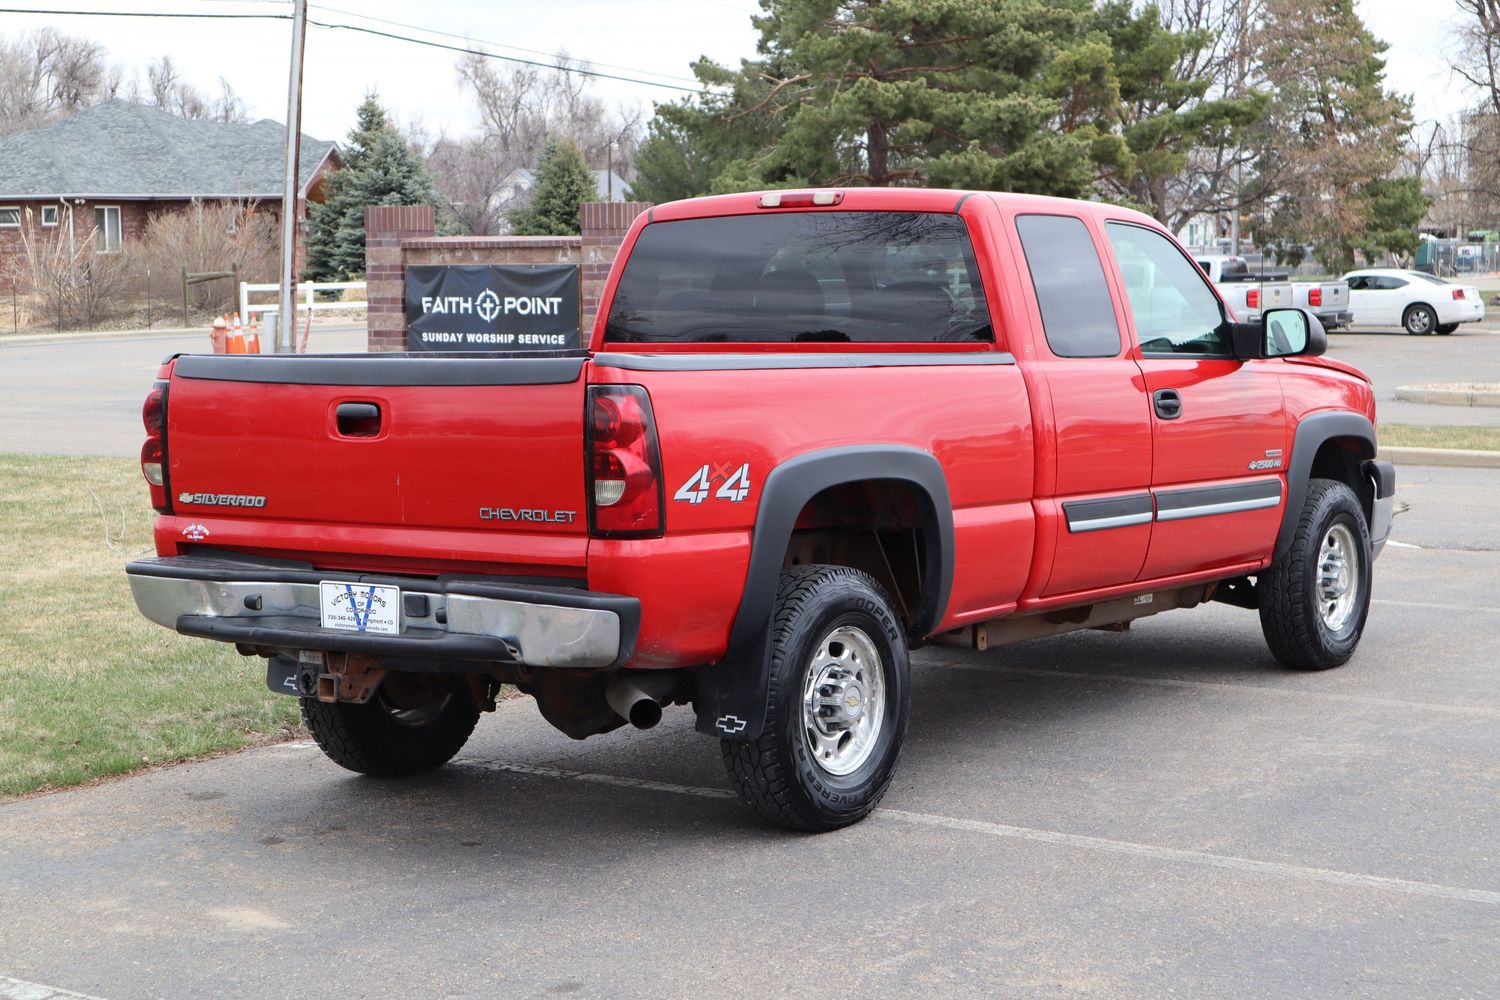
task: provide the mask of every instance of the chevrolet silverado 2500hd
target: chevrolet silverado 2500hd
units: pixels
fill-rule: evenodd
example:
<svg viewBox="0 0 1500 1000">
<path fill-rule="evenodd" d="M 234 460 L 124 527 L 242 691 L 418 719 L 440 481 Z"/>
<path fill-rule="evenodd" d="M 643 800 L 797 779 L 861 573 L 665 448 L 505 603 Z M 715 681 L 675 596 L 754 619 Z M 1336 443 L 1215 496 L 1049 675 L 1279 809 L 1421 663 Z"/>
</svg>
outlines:
<svg viewBox="0 0 1500 1000">
<path fill-rule="evenodd" d="M 832 829 L 866 816 L 889 785 L 908 723 L 909 649 L 937 642 L 978 649 L 1218 601 L 1256 611 L 1272 656 L 1291 669 L 1328 669 L 1351 658 L 1367 621 L 1373 563 L 1391 528 L 1394 470 L 1376 457 L 1372 385 L 1357 369 L 1323 357 L 1324 331 L 1304 309 L 1267 309 L 1254 324 L 1236 322 L 1186 252 L 1151 218 L 1110 205 L 980 192 L 859 188 L 732 195 L 661 205 L 637 218 L 614 261 L 587 351 L 560 355 L 178 356 L 167 359 L 145 403 L 142 466 L 156 510 L 156 556 L 126 567 L 140 611 L 164 626 L 265 658 L 269 686 L 300 698 L 306 725 L 331 759 L 351 770 L 384 776 L 435 768 L 455 756 L 504 681 L 532 695 L 545 719 L 573 738 L 658 722 L 664 705 L 692 704 L 698 730 L 717 738 L 734 788 L 765 819 L 799 829 Z"/>
</svg>

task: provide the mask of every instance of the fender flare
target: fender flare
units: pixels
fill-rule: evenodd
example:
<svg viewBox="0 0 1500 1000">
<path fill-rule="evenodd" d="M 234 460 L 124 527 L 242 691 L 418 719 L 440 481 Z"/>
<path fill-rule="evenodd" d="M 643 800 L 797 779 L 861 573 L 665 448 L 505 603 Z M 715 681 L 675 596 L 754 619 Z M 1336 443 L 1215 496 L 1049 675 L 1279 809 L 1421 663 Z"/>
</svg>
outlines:
<svg viewBox="0 0 1500 1000">
<path fill-rule="evenodd" d="M 1312 465 L 1321 446 L 1333 438 L 1355 438 L 1365 445 L 1360 459 L 1372 459 L 1376 453 L 1376 437 L 1374 427 L 1370 420 L 1361 414 L 1349 412 L 1321 412 L 1306 416 L 1297 424 L 1290 461 L 1287 468 L 1287 498 L 1273 556 L 1273 562 L 1283 560 L 1289 552 L 1308 487 Z"/>
<path fill-rule="evenodd" d="M 718 737 L 749 741 L 760 737 L 764 725 L 770 662 L 769 632 L 783 560 L 797 517 L 807 502 L 823 490 L 848 483 L 872 480 L 896 480 L 915 486 L 920 502 L 927 565 L 921 600 L 909 632 L 917 638 L 929 634 L 945 614 L 951 590 L 955 549 L 951 500 L 942 466 L 931 453 L 914 447 L 895 445 L 871 445 L 823 449 L 796 456 L 778 465 L 767 476 L 761 490 L 744 590 L 722 661 L 698 669 L 695 703 L 698 730 Z"/>
</svg>

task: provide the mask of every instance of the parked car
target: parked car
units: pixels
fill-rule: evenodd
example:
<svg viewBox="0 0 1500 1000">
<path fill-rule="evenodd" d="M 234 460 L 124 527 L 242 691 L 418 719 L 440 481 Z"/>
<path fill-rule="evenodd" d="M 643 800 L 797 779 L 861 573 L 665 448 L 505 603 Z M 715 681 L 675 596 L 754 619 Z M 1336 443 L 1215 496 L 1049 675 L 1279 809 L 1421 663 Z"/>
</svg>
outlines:
<svg viewBox="0 0 1500 1000">
<path fill-rule="evenodd" d="M 1462 324 L 1484 320 L 1485 306 L 1479 291 L 1475 286 L 1458 284 L 1415 269 L 1373 268 L 1352 271 L 1343 276 L 1350 289 L 1350 308 L 1353 314 L 1352 325 L 1360 327 L 1401 327 L 1411 335 L 1451 334 Z"/>
<path fill-rule="evenodd" d="M 1395 471 L 1377 458 L 1373 385 L 1356 369 L 1328 358 L 1318 321 L 1302 309 L 1268 309 L 1257 323 L 1235 322 L 1194 262 L 1153 218 L 1109 204 L 979 192 L 870 188 L 729 195 L 659 205 L 635 220 L 610 270 L 587 351 L 544 355 L 176 355 L 164 363 L 145 403 L 142 467 L 156 511 L 156 555 L 125 567 L 138 608 L 155 623 L 262 658 L 269 688 L 298 698 L 311 734 L 332 760 L 353 771 L 392 776 L 440 767 L 459 751 L 504 682 L 520 686 L 552 725 L 578 740 L 627 724 L 649 729 L 669 704 L 692 704 L 699 732 L 715 737 L 733 787 L 765 820 L 802 830 L 832 830 L 866 816 L 892 782 L 912 699 L 908 650 L 931 643 L 978 649 L 1217 602 L 1255 611 L 1272 655 L 1291 669 L 1335 668 L 1355 654 L 1370 606 L 1372 566 L 1390 531 Z"/>
</svg>

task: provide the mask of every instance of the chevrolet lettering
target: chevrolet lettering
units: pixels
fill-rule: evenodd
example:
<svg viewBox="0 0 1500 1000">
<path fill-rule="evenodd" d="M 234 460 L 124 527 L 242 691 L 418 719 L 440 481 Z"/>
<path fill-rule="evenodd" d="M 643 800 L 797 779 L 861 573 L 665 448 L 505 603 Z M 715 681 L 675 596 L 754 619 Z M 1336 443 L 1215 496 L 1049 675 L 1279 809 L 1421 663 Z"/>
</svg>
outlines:
<svg viewBox="0 0 1500 1000">
<path fill-rule="evenodd" d="M 479 519 L 518 522 L 573 524 L 577 511 L 561 510 L 523 509 L 504 507 L 479 507 Z"/>
<path fill-rule="evenodd" d="M 529 694 L 544 720 L 574 740 L 690 712 L 740 798 L 765 821 L 805 831 L 832 831 L 869 815 L 893 780 L 912 709 L 928 719 L 923 756 L 942 758 L 952 728 L 1004 713 L 976 710 L 936 724 L 941 655 L 913 683 L 910 650 L 946 644 L 981 658 L 993 647 L 1080 630 L 1118 631 L 1137 619 L 1219 603 L 1241 612 L 1202 616 L 1199 644 L 1233 652 L 1238 670 L 1326 670 L 1358 657 L 1377 559 L 1391 532 L 1396 471 L 1377 456 L 1375 393 L 1364 373 L 1332 357 L 1316 313 L 1263 301 L 1253 322 L 1241 322 L 1173 235 L 1149 216 L 1117 205 L 979 191 L 858 187 L 731 194 L 657 205 L 634 218 L 602 283 L 590 272 L 592 331 L 578 329 L 578 265 L 416 265 L 404 269 L 409 355 L 172 356 L 147 396 L 142 467 L 157 519 L 154 556 L 125 568 L 142 614 L 182 634 L 234 645 L 277 691 L 294 693 L 311 736 L 337 765 L 371 775 L 411 775 L 451 761 L 506 684 Z M 271 489 L 274 508 L 263 498 L 174 486 Z M 1049 647 L 1062 660 L 1093 650 L 1093 642 Z M 524 796 L 570 797 L 536 783 L 515 793 Z M 1173 651 L 1164 631 L 1135 639 Z M 635 740 L 598 750 L 634 754 Z"/>
</svg>

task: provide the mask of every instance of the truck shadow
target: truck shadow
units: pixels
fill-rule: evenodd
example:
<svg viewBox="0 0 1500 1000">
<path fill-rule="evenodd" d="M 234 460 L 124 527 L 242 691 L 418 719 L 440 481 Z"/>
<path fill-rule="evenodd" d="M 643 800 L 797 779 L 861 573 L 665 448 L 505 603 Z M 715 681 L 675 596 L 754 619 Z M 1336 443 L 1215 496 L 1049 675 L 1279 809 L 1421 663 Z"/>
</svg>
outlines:
<svg viewBox="0 0 1500 1000">
<path fill-rule="evenodd" d="M 729 792 L 715 742 L 694 732 L 689 709 L 673 709 L 653 732 L 622 730 L 578 744 L 532 723 L 529 706 L 511 703 L 501 711 L 505 728 L 482 727 L 478 739 L 450 766 L 416 779 L 385 781 L 349 775 L 320 759 L 307 762 L 317 804 L 299 818 L 267 823 L 265 810 L 249 805 L 244 818 L 264 845 L 319 853 L 322 847 L 356 856 L 395 853 L 432 865 L 530 861 L 630 869 L 634 853 L 668 845 L 673 852 L 703 850 L 722 858 L 726 845 L 769 846 L 799 836 L 765 826 Z M 980 654 L 938 647 L 914 654 L 911 717 L 903 756 L 888 804 L 904 808 L 902 791 L 951 780 L 954 769 L 1001 776 L 1040 763 L 1044 770 L 1110 751 L 1098 733 L 1128 726 L 1136 748 L 1143 716 L 1194 712 L 1203 688 L 1139 682 L 1166 678 L 1224 686 L 1275 684 L 1278 670 L 1255 631 L 1241 637 L 1211 629 L 1184 636 L 1163 630 L 1152 636 L 1087 634 L 1052 638 Z M 1157 767 L 1148 754 L 1113 758 L 1118 779 L 1129 782 L 1131 770 Z M 858 828 L 812 840 L 829 843 L 860 834 Z"/>
</svg>

